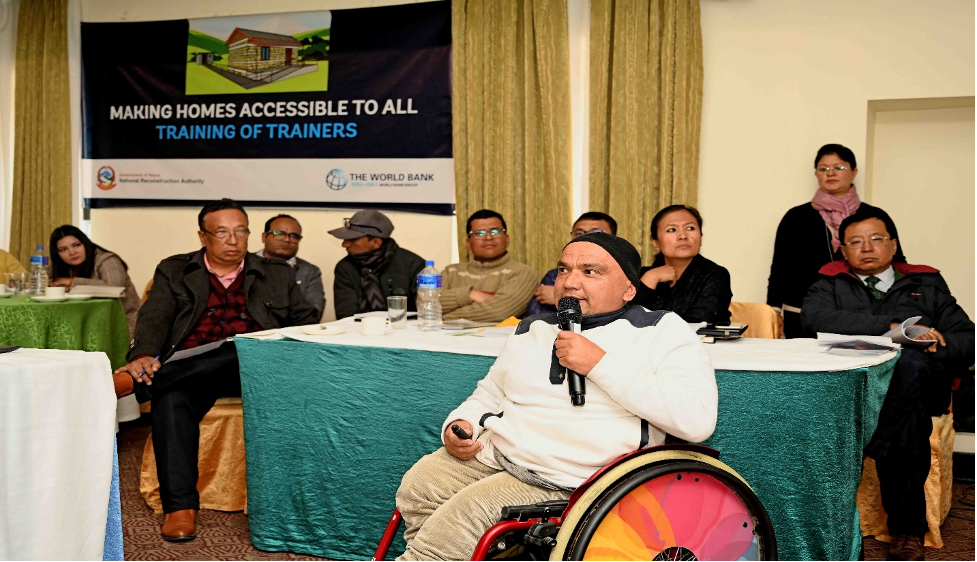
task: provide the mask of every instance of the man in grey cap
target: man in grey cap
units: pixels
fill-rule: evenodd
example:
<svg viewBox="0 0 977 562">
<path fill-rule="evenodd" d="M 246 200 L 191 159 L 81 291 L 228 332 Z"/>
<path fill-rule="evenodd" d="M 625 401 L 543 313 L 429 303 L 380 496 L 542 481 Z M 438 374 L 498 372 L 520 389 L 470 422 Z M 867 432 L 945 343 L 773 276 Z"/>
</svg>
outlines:
<svg viewBox="0 0 977 562">
<path fill-rule="evenodd" d="M 334 303 L 337 320 L 359 313 L 387 309 L 386 296 L 408 296 L 408 311 L 416 311 L 417 275 L 426 266 L 423 258 L 399 246 L 390 236 L 394 227 L 388 217 L 373 208 L 357 212 L 350 218 L 344 219 L 344 226 L 328 232 L 342 241 L 348 255 L 337 263 L 334 273 Z"/>
</svg>

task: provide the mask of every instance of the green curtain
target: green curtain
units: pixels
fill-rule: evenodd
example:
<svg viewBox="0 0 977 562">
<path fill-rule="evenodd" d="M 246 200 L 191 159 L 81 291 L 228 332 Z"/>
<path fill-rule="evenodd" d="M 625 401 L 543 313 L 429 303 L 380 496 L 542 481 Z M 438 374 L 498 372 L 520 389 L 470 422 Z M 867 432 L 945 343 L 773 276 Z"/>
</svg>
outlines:
<svg viewBox="0 0 977 562">
<path fill-rule="evenodd" d="M 72 214 L 70 113 L 67 33 L 67 0 L 31 0 L 20 3 L 17 36 L 14 136 L 14 175 L 11 222 L 11 253 L 26 265 L 37 244 L 48 244 L 49 235 L 57 226 L 71 222 Z"/>
<path fill-rule="evenodd" d="M 466 217 L 484 207 L 500 212 L 506 220 L 511 239 L 509 250 L 515 258 L 542 273 L 554 267 L 569 230 L 571 215 L 571 152 L 568 23 L 566 0 L 453 0 L 452 7 L 453 73 L 453 126 L 457 216 L 462 260 L 470 259 L 464 246 Z"/>
<path fill-rule="evenodd" d="M 635 243 L 647 264 L 654 254 L 649 231 L 651 219 L 658 210 L 671 204 L 696 205 L 703 74 L 699 0 L 591 0 L 591 15 L 589 189 L 590 210 L 607 212 L 618 221 L 620 235 Z"/>
</svg>

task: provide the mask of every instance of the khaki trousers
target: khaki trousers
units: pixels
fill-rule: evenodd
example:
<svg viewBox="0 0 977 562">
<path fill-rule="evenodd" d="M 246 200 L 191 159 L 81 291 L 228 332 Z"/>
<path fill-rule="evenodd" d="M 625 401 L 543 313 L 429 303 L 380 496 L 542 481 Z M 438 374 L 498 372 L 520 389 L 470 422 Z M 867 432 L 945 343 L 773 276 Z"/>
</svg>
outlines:
<svg viewBox="0 0 977 562">
<path fill-rule="evenodd" d="M 463 461 L 451 456 L 443 447 L 419 460 L 405 475 L 397 492 L 396 503 L 406 525 L 405 538 L 408 547 L 398 560 L 469 560 L 481 536 L 499 520 L 502 507 L 513 505 L 523 505 L 569 497 L 569 492 L 550 490 L 523 483 L 506 472 L 491 468 L 474 459 Z"/>
</svg>

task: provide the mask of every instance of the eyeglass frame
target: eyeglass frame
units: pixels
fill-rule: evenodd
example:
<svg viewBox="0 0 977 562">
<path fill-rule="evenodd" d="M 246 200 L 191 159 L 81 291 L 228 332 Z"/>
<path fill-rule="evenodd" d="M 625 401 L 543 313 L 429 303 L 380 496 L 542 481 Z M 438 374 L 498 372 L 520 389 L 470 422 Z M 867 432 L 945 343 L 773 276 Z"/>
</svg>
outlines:
<svg viewBox="0 0 977 562">
<path fill-rule="evenodd" d="M 344 227 L 350 230 L 350 227 L 367 228 L 376 230 L 380 234 L 382 234 L 382 230 L 377 226 L 361 224 L 353 223 L 351 222 L 352 218 L 344 218 Z"/>
<path fill-rule="evenodd" d="M 853 168 L 845 165 L 836 165 L 838 166 L 833 166 L 825 167 L 827 166 L 819 167 L 815 168 L 816 173 L 826 174 L 832 170 L 836 173 L 840 173 Z"/>
<path fill-rule="evenodd" d="M 493 238 L 500 236 L 507 233 L 507 228 L 492 228 L 490 229 L 482 229 L 469 231 L 467 235 L 470 239 L 474 235 L 475 238 L 480 240 L 485 239 L 487 235 L 491 234 Z"/>
<path fill-rule="evenodd" d="M 300 242 L 304 238 L 302 234 L 296 233 L 291 233 L 279 230 L 272 230 L 264 233 L 264 234 L 279 237 L 284 237 L 291 241 Z"/>
<path fill-rule="evenodd" d="M 229 238 L 233 235 L 238 238 L 247 238 L 251 232 L 247 227 L 243 229 L 237 229 L 233 231 L 221 231 L 216 233 L 210 231 L 206 229 L 202 229 L 203 232 L 212 236 L 216 239 L 221 240 L 225 240 Z"/>
<path fill-rule="evenodd" d="M 844 244 L 844 246 L 855 250 L 860 248 L 863 244 L 868 243 L 873 247 L 880 247 L 884 241 L 891 240 L 893 239 L 889 236 L 870 236 L 867 240 L 857 239 L 851 241 Z"/>
</svg>

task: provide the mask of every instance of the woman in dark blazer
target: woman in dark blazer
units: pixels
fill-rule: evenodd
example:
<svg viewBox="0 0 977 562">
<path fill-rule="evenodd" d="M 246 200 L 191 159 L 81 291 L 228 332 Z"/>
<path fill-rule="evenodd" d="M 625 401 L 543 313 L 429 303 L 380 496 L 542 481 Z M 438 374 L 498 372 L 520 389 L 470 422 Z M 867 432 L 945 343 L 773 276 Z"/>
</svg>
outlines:
<svg viewBox="0 0 977 562">
<path fill-rule="evenodd" d="M 839 144 L 827 144 L 820 148 L 814 161 L 815 173 L 819 187 L 812 200 L 789 210 L 781 221 L 777 231 L 774 252 L 768 284 L 767 305 L 783 310 L 785 335 L 789 338 L 811 336 L 805 333 L 800 321 L 801 306 L 808 289 L 818 278 L 820 268 L 833 261 L 843 259 L 837 234 L 841 221 L 861 207 L 877 210 L 887 217 L 884 211 L 860 201 L 853 182 L 858 172 L 855 156 L 851 150 Z M 893 261 L 906 262 L 901 241 Z M 893 229 L 892 238 L 899 238 Z"/>
<path fill-rule="evenodd" d="M 702 217 L 695 208 L 682 205 L 671 205 L 658 212 L 652 220 L 651 231 L 652 243 L 659 252 L 651 266 L 641 268 L 641 282 L 633 302 L 651 310 L 667 310 L 675 312 L 688 322 L 728 323 L 730 319 L 729 307 L 731 300 L 730 275 L 726 269 L 700 255 L 702 236 Z"/>
</svg>

